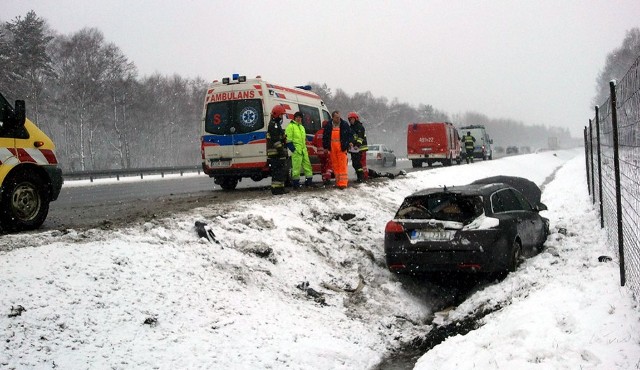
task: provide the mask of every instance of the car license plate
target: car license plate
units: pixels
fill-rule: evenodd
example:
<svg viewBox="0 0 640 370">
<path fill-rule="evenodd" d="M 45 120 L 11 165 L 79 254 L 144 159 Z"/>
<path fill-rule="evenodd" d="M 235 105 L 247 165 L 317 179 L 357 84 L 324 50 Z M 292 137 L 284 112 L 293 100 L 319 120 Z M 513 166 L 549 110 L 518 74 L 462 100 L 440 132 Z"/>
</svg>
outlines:
<svg viewBox="0 0 640 370">
<path fill-rule="evenodd" d="M 213 160 L 209 163 L 211 163 L 210 167 L 229 167 L 231 161 L 229 160 Z"/>
<path fill-rule="evenodd" d="M 455 232 L 450 230 L 413 230 L 411 234 L 411 239 L 415 241 L 449 241 L 453 239 Z"/>
</svg>

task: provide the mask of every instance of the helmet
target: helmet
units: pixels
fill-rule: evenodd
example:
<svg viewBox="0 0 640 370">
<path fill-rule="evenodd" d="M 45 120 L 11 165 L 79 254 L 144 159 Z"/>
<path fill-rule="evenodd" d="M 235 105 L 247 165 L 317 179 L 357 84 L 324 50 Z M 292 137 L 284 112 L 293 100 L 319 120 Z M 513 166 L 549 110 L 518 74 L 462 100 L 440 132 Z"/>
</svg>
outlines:
<svg viewBox="0 0 640 370">
<path fill-rule="evenodd" d="M 350 112 L 349 114 L 348 112 L 347 118 L 349 119 L 353 118 L 357 120 L 359 119 L 359 117 L 357 113 L 355 112 Z"/>
<path fill-rule="evenodd" d="M 281 118 L 285 113 L 285 108 L 281 105 L 277 105 L 272 108 L 271 115 L 274 118 Z"/>
</svg>

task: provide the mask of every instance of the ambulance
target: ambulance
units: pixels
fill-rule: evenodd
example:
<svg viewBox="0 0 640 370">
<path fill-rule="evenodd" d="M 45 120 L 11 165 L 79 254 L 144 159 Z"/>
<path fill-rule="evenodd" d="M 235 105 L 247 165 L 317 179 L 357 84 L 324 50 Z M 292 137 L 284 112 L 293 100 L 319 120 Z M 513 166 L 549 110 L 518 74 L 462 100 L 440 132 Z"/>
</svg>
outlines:
<svg viewBox="0 0 640 370">
<path fill-rule="evenodd" d="M 303 115 L 303 124 L 306 130 L 308 151 L 314 174 L 320 174 L 320 162 L 318 156 L 318 149 L 312 144 L 314 135 L 322 126 L 322 122 L 331 120 L 329 111 L 320 97 L 311 90 L 310 86 L 287 87 L 267 82 L 259 76 L 253 79 L 235 74 L 233 76 L 214 81 L 208 88 L 205 96 L 202 122 L 201 143 L 202 166 L 205 173 L 214 179 L 215 183 L 225 190 L 235 189 L 239 181 L 246 177 L 254 181 L 259 181 L 270 176 L 266 153 L 266 136 L 271 110 L 275 105 L 284 106 L 286 113 L 282 123 L 285 128 L 292 119 L 295 112 L 300 111 Z"/>
<path fill-rule="evenodd" d="M 56 200 L 60 192 L 63 182 L 62 172 L 58 165 L 53 141 L 33 123 L 25 117 L 25 100 L 16 100 L 14 109 L 7 101 L 4 96 L 0 93 L 0 231 L 8 232 L 35 229 L 41 226 L 47 216 L 50 202 Z"/>
<path fill-rule="evenodd" d="M 461 147 L 460 138 L 457 130 L 453 124 L 448 122 L 425 122 L 423 123 L 409 123 L 407 131 L 407 154 L 412 163 L 412 168 L 420 168 L 425 162 L 429 166 L 436 162 L 440 162 L 444 166 L 450 166 L 454 160 L 457 164 L 461 164 Z"/>
</svg>

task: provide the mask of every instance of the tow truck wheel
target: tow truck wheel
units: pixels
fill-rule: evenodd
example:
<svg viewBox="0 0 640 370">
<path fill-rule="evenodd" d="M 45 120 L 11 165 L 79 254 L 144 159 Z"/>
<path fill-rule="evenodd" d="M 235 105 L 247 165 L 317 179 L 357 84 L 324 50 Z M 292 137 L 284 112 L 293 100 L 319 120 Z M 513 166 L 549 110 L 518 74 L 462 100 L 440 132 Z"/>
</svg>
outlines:
<svg viewBox="0 0 640 370">
<path fill-rule="evenodd" d="M 223 190 L 234 190 L 236 187 L 239 181 L 237 177 L 225 177 L 220 180 L 219 184 Z"/>
<path fill-rule="evenodd" d="M 7 231 L 12 231 L 31 230 L 40 227 L 46 218 L 49 210 L 49 200 L 48 193 L 44 184 L 40 177 L 36 174 L 31 172 L 19 172 L 10 176 L 3 186 L 2 193 L 0 200 L 0 222 Z"/>
</svg>

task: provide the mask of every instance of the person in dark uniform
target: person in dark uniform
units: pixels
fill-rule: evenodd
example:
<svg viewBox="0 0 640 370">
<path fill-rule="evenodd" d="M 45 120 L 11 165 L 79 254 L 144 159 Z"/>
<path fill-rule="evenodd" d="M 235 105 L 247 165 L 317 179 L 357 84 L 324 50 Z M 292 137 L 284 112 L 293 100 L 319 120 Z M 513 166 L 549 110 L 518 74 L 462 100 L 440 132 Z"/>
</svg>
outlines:
<svg viewBox="0 0 640 370">
<path fill-rule="evenodd" d="M 285 131 L 282 127 L 282 118 L 285 113 L 284 106 L 277 105 L 272 108 L 270 120 L 268 126 L 266 138 L 267 160 L 270 168 L 272 181 L 271 184 L 271 191 L 273 195 L 281 195 L 289 192 L 285 189 L 285 184 L 288 172 L 288 168 L 287 164 L 288 158 L 286 138 Z"/>
<path fill-rule="evenodd" d="M 365 128 L 360 121 L 357 112 L 350 112 L 347 117 L 352 131 L 353 131 L 353 146 L 350 150 L 352 162 L 352 165 L 356 173 L 358 183 L 362 182 L 368 179 L 368 170 L 366 165 L 367 143 Z"/>
<path fill-rule="evenodd" d="M 470 131 L 468 131 L 467 134 L 462 137 L 461 140 L 464 144 L 465 149 L 466 153 L 466 163 L 469 164 L 470 162 L 473 163 L 474 155 L 474 148 L 476 139 L 471 135 Z"/>
</svg>

